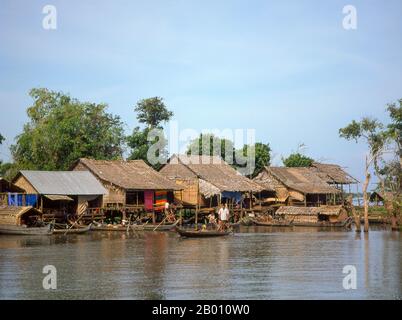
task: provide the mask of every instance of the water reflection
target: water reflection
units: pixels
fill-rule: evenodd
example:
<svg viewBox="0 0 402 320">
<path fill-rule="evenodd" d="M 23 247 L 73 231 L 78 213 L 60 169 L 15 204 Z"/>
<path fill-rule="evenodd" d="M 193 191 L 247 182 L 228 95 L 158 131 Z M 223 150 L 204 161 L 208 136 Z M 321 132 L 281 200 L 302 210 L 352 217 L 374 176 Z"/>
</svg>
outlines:
<svg viewBox="0 0 402 320">
<path fill-rule="evenodd" d="M 307 228 L 242 227 L 239 233 L 228 237 L 209 239 L 182 239 L 172 232 L 137 232 L 128 234 L 116 232 L 96 232 L 80 235 L 61 235 L 44 237 L 0 236 L 0 298 L 41 299 L 195 299 L 292 299 L 296 298 L 307 299 L 323 298 L 348 299 L 362 298 L 375 299 L 394 299 L 402 296 L 401 257 L 400 252 L 402 240 L 399 232 L 392 232 L 381 227 L 374 227 L 369 234 L 350 231 Z M 42 267 L 47 264 L 55 264 L 58 274 L 58 290 L 48 291 L 42 289 Z M 342 286 L 342 270 L 345 265 L 353 265 L 357 267 L 358 290 L 344 290 Z"/>
</svg>

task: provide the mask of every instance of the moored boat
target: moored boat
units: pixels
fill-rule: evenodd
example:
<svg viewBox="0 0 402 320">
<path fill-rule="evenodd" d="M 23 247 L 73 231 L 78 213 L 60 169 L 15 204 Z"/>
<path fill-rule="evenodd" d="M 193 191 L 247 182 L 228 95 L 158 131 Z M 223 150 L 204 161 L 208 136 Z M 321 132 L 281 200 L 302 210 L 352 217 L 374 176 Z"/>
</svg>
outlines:
<svg viewBox="0 0 402 320">
<path fill-rule="evenodd" d="M 5 207 L 0 207 L 0 234 L 17 235 L 48 235 L 53 233 L 53 229 L 54 227 L 53 223 L 45 225 L 40 218 L 42 212 L 36 209 L 31 206 L 7 206 Z"/>
<path fill-rule="evenodd" d="M 292 221 L 278 220 L 265 221 L 261 221 L 256 219 L 252 219 L 252 221 L 255 225 L 260 226 L 269 226 L 288 227 L 292 227 L 293 225 Z"/>
<path fill-rule="evenodd" d="M 351 226 L 352 222 L 352 218 L 350 217 L 342 221 L 334 222 L 325 221 L 311 222 L 293 222 L 293 225 L 297 227 L 320 227 L 320 228 L 324 227 L 333 228 L 331 227 L 342 228 L 348 228 Z"/>
<path fill-rule="evenodd" d="M 178 234 L 182 237 L 195 238 L 215 237 L 226 236 L 228 235 L 232 232 L 228 231 L 208 230 L 190 230 L 176 227 L 175 231 L 176 230 Z"/>
<path fill-rule="evenodd" d="M 91 230 L 94 231 L 115 231 L 126 232 L 131 230 L 135 230 L 135 231 L 139 230 L 143 230 L 143 225 L 132 224 L 128 225 L 116 224 L 118 225 L 108 224 L 94 224 L 91 226 Z"/>
<path fill-rule="evenodd" d="M 53 232 L 53 225 L 51 224 L 41 227 L 28 227 L 25 225 L 9 225 L 4 224 L 0 225 L 0 234 L 15 235 L 51 235 Z"/>
<path fill-rule="evenodd" d="M 173 223 L 155 224 L 147 224 L 147 223 L 142 225 L 144 231 L 169 231 L 175 228 L 178 224 L 180 220 L 180 218 Z"/>
<path fill-rule="evenodd" d="M 70 225 L 64 225 L 56 224 L 54 229 L 53 232 L 55 234 L 82 234 L 87 232 L 91 230 L 91 224 L 89 225 L 81 225 L 77 224 L 72 226 Z"/>
</svg>

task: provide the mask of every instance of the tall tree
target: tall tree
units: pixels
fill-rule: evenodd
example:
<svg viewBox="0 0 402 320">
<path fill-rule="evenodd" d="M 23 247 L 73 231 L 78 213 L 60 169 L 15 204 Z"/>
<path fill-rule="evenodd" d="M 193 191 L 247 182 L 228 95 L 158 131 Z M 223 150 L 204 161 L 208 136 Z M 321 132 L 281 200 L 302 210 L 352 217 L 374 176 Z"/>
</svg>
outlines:
<svg viewBox="0 0 402 320">
<path fill-rule="evenodd" d="M 282 160 L 283 164 L 287 167 L 307 167 L 311 166 L 314 161 L 313 159 L 302 154 L 298 152 L 290 154 L 287 158 L 282 158 Z"/>
<path fill-rule="evenodd" d="M 2 144 L 5 139 L 0 133 L 0 146 Z"/>
<path fill-rule="evenodd" d="M 137 121 L 145 125 L 145 128 L 135 127 L 132 134 L 126 137 L 126 141 L 128 146 L 131 150 L 129 157 L 130 160 L 140 159 L 145 161 L 154 168 L 158 170 L 168 157 L 167 146 L 167 142 L 163 133 L 163 124 L 168 121 L 173 117 L 173 112 L 168 110 L 162 98 L 158 97 L 154 97 L 146 99 L 140 100 L 136 105 L 134 109 L 137 114 Z M 154 154 L 150 154 L 152 146 L 157 146 L 157 149 Z"/>
<path fill-rule="evenodd" d="M 98 159 L 116 159 L 122 157 L 124 139 L 122 122 L 118 116 L 107 113 L 107 105 L 79 101 L 64 93 L 52 91 L 44 88 L 30 90 L 30 95 L 35 102 L 26 110 L 30 121 L 24 125 L 23 132 L 16 139 L 16 144 L 11 146 L 11 152 L 17 167 L 28 169 L 49 170 L 65 170 L 76 160 L 81 157 L 88 157 Z"/>
<path fill-rule="evenodd" d="M 137 118 L 139 122 L 145 124 L 150 128 L 155 128 L 159 127 L 161 123 L 169 121 L 173 116 L 173 112 L 168 110 L 163 100 L 163 98 L 159 97 L 154 97 L 150 98 L 144 99 L 138 102 L 134 110 L 137 112 Z"/>
<path fill-rule="evenodd" d="M 379 173 L 379 162 L 384 151 L 386 140 L 383 130 L 383 125 L 375 119 L 365 117 L 359 122 L 353 120 L 350 124 L 343 128 L 339 129 L 339 133 L 340 137 L 358 142 L 359 140 L 363 140 L 368 145 L 369 153 L 366 157 L 365 162 L 365 181 L 363 185 L 364 218 L 364 231 L 368 232 L 369 228 L 368 213 L 368 195 L 367 190 L 371 178 L 370 171 L 370 167 L 373 166 L 380 180 L 381 176 Z M 385 186 L 381 183 L 382 188 Z"/>
</svg>

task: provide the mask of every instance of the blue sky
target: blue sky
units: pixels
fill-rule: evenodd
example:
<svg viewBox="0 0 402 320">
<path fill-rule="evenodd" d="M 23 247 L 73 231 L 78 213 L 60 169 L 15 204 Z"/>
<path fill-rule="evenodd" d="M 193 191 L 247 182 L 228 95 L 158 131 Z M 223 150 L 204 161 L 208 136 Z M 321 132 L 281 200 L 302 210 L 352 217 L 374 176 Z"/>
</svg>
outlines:
<svg viewBox="0 0 402 320">
<path fill-rule="evenodd" d="M 188 0 L 140 1 L 2 1 L 0 6 L 0 132 L 8 139 L 0 149 L 0 159 L 10 160 L 8 148 L 27 120 L 25 109 L 31 102 L 27 92 L 34 87 L 45 87 L 66 92 L 82 100 L 108 103 L 110 112 L 120 115 L 127 124 L 126 129 L 129 133 L 136 124 L 133 107 L 139 99 L 157 95 L 164 97 L 167 104 L 174 112 L 180 128 L 192 128 L 199 130 L 209 128 L 255 128 L 258 141 L 270 142 L 274 155 L 273 164 L 279 165 L 281 156 L 296 150 L 298 143 L 307 144 L 306 154 L 315 158 L 344 165 L 357 178 L 362 179 L 365 146 L 338 138 L 338 129 L 354 119 L 367 115 L 386 120 L 385 104 L 402 98 L 402 2 L 398 0 L 378 1 L 192 1 Z M 57 30 L 42 29 L 42 7 L 52 3 L 57 9 Z M 357 10 L 357 30 L 346 30 L 342 28 L 343 6 L 353 4 Z"/>
</svg>

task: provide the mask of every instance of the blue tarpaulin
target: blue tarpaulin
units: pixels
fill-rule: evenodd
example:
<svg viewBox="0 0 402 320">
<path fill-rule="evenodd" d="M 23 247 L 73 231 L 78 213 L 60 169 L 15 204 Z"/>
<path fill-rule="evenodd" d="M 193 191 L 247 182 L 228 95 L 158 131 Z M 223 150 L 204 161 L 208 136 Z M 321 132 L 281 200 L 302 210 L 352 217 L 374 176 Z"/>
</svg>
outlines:
<svg viewBox="0 0 402 320">
<path fill-rule="evenodd" d="M 38 199 L 38 195 L 36 194 L 23 194 L 25 195 L 18 193 L 8 193 L 8 205 L 11 206 L 24 206 L 22 205 L 29 206 L 35 206 L 37 203 Z M 23 203 L 23 197 L 25 197 L 25 203 Z"/>
</svg>

